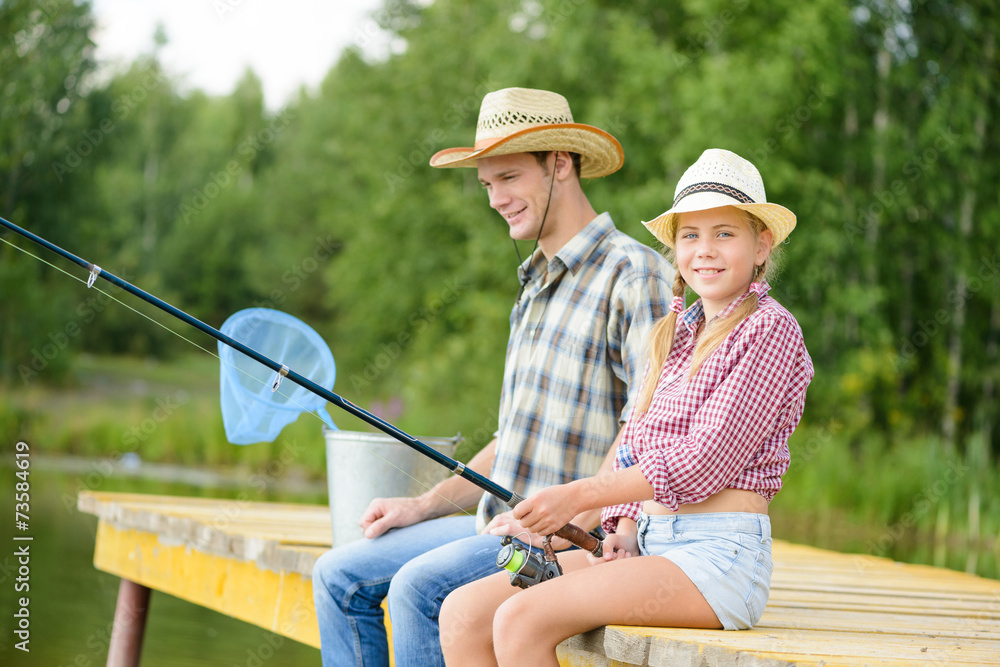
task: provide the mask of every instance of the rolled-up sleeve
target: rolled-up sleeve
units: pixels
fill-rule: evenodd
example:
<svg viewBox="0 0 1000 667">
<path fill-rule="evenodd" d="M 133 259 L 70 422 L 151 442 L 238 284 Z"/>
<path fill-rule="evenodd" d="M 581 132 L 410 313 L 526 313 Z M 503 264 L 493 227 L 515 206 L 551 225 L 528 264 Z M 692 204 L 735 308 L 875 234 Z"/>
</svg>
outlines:
<svg viewBox="0 0 1000 667">
<path fill-rule="evenodd" d="M 638 521 L 639 515 L 642 508 L 642 501 L 635 502 L 605 507 L 602 511 L 601 518 L 602 526 L 606 532 L 611 533 L 616 531 L 618 519 L 624 517 Z M 618 448 L 613 466 L 615 471 L 621 470 L 635 465 L 636 461 L 628 438 L 631 434 L 627 430 Z M 631 422 L 627 428 L 631 430 Z"/>
<path fill-rule="evenodd" d="M 746 332 L 737 339 L 727 354 L 728 374 L 714 389 L 695 414 L 685 437 L 665 437 L 660 430 L 658 421 L 652 418 L 646 421 L 642 435 L 646 441 L 637 462 L 654 491 L 654 500 L 672 511 L 681 504 L 697 503 L 725 488 L 743 472 L 764 441 L 790 420 L 797 420 L 801 414 L 801 400 L 789 401 L 791 392 L 801 392 L 804 399 L 804 387 L 796 387 L 792 381 L 801 352 L 801 335 L 796 324 L 780 316 L 766 315 L 755 320 Z"/>
<path fill-rule="evenodd" d="M 692 378 L 687 378 L 691 346 L 674 365 L 666 385 L 659 387 L 645 415 L 630 415 L 615 460 L 616 471 L 637 465 L 653 489 L 653 500 L 670 510 L 677 510 L 680 505 L 700 502 L 727 487 L 753 489 L 769 500 L 780 490 L 781 478 L 788 466 L 787 439 L 797 425 L 804 408 L 806 390 L 814 372 L 797 323 L 785 310 L 770 309 L 757 313 L 727 338 Z M 613 533 L 619 517 L 638 518 L 641 501 L 604 508 L 601 525 Z"/>
</svg>

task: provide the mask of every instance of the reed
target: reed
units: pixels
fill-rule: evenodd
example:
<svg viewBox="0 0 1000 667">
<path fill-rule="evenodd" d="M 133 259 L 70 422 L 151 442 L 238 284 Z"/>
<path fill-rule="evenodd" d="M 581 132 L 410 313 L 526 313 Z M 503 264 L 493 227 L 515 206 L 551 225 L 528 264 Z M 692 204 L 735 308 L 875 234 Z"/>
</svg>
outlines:
<svg viewBox="0 0 1000 667">
<path fill-rule="evenodd" d="M 985 441 L 981 436 L 973 436 L 950 454 L 941 439 L 934 435 L 902 437 L 894 441 L 871 437 L 859 441 L 814 425 L 802 425 L 789 442 L 792 462 L 776 502 L 783 508 L 830 516 L 835 515 L 858 525 L 879 526 L 895 534 L 913 532 L 935 534 L 937 543 L 945 543 L 958 537 L 971 543 L 993 542 L 1000 531 L 1000 497 L 982 490 L 1000 488 L 1000 468 L 987 457 Z"/>
<path fill-rule="evenodd" d="M 264 471 L 282 461 L 281 471 L 320 480 L 327 474 L 321 420 L 308 413 L 286 428 L 274 442 L 247 446 L 233 446 L 225 440 L 219 403 L 217 360 L 205 354 L 155 362 L 125 357 L 77 357 L 66 385 L 3 386 L 0 431 L 16 436 L 2 441 L 0 447 L 9 448 L 18 440 L 30 441 L 34 452 L 47 456 L 69 455 L 113 459 L 133 453 L 144 461 Z M 833 423 L 802 423 L 789 443 L 792 460 L 781 491 L 772 505 L 776 514 L 794 514 L 833 531 L 839 525 L 865 537 L 857 540 L 856 549 L 870 551 L 887 542 L 935 534 L 934 544 L 964 543 L 993 549 L 1000 544 L 1000 496 L 989 491 L 1000 488 L 1000 469 L 991 457 L 984 437 L 973 436 L 950 453 L 940 438 L 932 434 L 898 436 L 894 441 L 875 435 L 859 437 Z M 454 424 L 458 410 L 449 402 L 415 393 L 406 395 L 403 413 L 384 416 L 415 435 L 447 435 L 433 424 Z M 486 422 L 492 413 L 484 407 L 466 432 L 469 438 L 456 457 L 467 461 L 492 433 Z M 369 430 L 365 424 L 333 408 L 330 413 L 341 429 Z M 361 405 L 387 403 L 382 396 L 351 395 Z M 492 405 L 493 397 L 469 395 L 463 405 Z"/>
</svg>

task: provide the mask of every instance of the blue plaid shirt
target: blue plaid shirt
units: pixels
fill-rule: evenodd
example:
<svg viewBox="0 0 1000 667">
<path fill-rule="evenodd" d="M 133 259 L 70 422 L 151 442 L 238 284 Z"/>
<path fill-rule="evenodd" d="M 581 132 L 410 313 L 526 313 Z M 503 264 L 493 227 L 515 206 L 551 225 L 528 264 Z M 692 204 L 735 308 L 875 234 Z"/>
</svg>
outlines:
<svg viewBox="0 0 1000 667">
<path fill-rule="evenodd" d="M 526 497 L 546 487 L 596 474 L 628 413 L 630 402 L 641 381 L 649 332 L 654 322 L 667 313 L 672 294 L 673 269 L 660 254 L 616 229 L 609 214 L 603 212 L 574 237 L 548 263 L 539 249 L 519 269 L 519 275 L 528 282 L 512 311 L 499 413 L 496 452 L 491 477 L 496 483 Z M 496 515 L 508 509 L 503 502 L 485 493 L 478 508 L 477 525 L 479 532 Z"/>
</svg>

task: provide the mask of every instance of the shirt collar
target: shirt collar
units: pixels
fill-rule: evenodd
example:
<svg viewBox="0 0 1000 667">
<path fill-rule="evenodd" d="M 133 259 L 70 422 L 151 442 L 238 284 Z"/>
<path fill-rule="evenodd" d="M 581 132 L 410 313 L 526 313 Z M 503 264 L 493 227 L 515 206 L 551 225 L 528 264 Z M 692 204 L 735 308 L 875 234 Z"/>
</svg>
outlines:
<svg viewBox="0 0 1000 667">
<path fill-rule="evenodd" d="M 699 324 L 704 317 L 704 311 L 701 299 L 699 299 L 680 315 L 681 321 L 691 334 L 695 333 Z"/>
<path fill-rule="evenodd" d="M 694 334 L 704 317 L 704 310 L 702 301 L 700 298 L 680 316 L 682 322 L 691 334 Z M 737 309 L 742 302 L 752 293 L 748 290 L 742 295 L 730 303 L 716 315 L 716 318 L 723 318 L 728 316 Z M 771 288 L 766 280 L 761 280 L 762 289 L 765 293 Z"/>
<path fill-rule="evenodd" d="M 517 271 L 520 282 L 525 285 L 533 281 L 543 272 L 545 265 L 545 259 L 541 249 L 536 249 L 534 253 L 530 256 L 519 266 Z"/>
<path fill-rule="evenodd" d="M 537 249 L 518 269 L 519 278 L 524 282 L 531 282 L 546 268 L 550 274 L 558 273 L 560 265 L 575 275 L 583 268 L 602 240 L 616 229 L 610 214 L 605 212 L 597 216 L 584 228 L 565 244 L 547 264 L 541 249 Z"/>
</svg>

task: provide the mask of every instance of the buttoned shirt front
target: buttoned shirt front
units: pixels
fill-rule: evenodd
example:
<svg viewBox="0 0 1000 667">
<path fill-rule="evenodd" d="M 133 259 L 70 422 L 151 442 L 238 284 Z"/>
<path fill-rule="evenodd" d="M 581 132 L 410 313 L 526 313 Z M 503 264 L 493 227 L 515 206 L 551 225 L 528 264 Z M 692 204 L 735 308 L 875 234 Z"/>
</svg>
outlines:
<svg viewBox="0 0 1000 667">
<path fill-rule="evenodd" d="M 769 296 L 760 297 L 759 308 L 738 325 L 704 362 L 692 379 L 689 375 L 699 327 L 705 320 L 700 299 L 679 317 L 673 346 L 659 375 L 657 388 L 646 414 L 630 416 L 616 455 L 615 470 L 637 465 L 654 490 L 653 500 L 674 511 L 682 504 L 698 503 L 725 488 L 752 490 L 770 501 L 779 490 L 790 460 L 787 442 L 802 416 L 806 390 L 815 372 L 795 317 Z M 613 531 L 620 516 L 638 520 L 641 502 L 604 508 L 601 521 L 606 530 Z M 717 317 L 726 317 L 746 298 L 747 294 L 727 306 Z"/>
<path fill-rule="evenodd" d="M 491 476 L 494 482 L 525 497 L 546 487 L 594 475 L 609 450 L 627 414 L 629 402 L 644 363 L 645 346 L 652 324 L 668 311 L 674 269 L 655 251 L 616 229 L 609 214 L 603 213 L 588 224 L 548 261 L 539 249 L 518 270 L 525 288 L 512 310 L 500 405 L 495 458 Z M 494 516 L 508 509 L 501 501 L 486 493 L 480 501 L 477 525 L 480 532 Z"/>
</svg>

